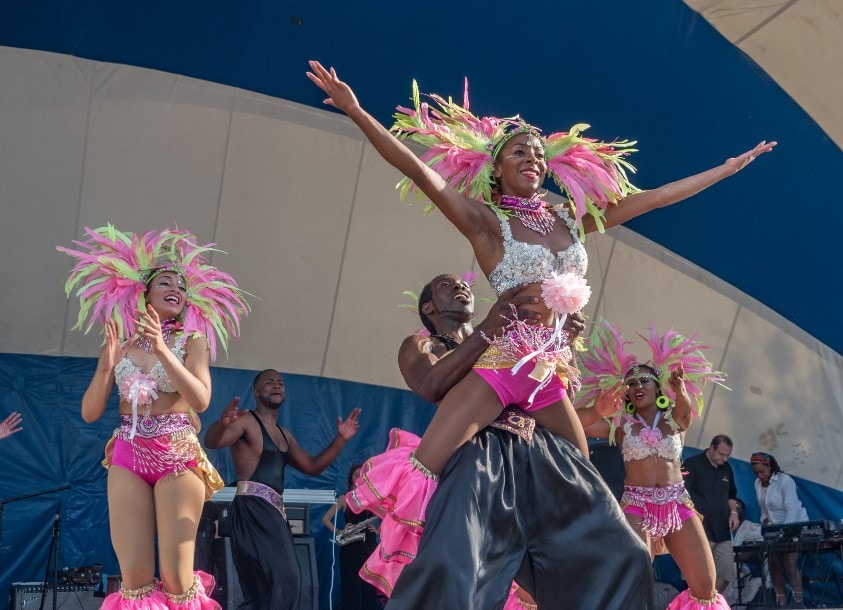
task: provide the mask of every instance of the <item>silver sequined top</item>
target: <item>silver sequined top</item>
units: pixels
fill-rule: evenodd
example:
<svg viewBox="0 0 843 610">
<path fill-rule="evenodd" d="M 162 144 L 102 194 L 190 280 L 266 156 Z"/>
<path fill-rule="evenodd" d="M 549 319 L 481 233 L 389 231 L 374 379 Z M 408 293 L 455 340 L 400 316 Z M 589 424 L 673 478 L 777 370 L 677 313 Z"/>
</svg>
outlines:
<svg viewBox="0 0 843 610">
<path fill-rule="evenodd" d="M 588 260 L 585 248 L 579 241 L 575 223 L 570 217 L 564 204 L 551 207 L 567 225 L 573 239 L 572 245 L 562 251 L 555 254 L 542 245 L 519 242 L 513 238 L 508 217 L 493 207 L 493 211 L 497 214 L 501 227 L 504 245 L 504 256 L 489 276 L 490 285 L 499 297 L 506 290 L 523 283 L 541 282 L 555 272 L 559 274 L 569 272 L 581 277 L 585 276 Z"/>
<path fill-rule="evenodd" d="M 147 374 L 155 381 L 158 391 L 169 393 L 176 392 L 176 388 L 167 375 L 160 361 L 156 361 L 156 363 L 153 367 Z M 122 360 L 117 364 L 114 370 L 116 385 L 120 393 L 123 386 L 123 379 L 130 374 L 143 372 L 128 356 L 124 356 Z M 172 346 L 171 350 L 183 365 L 185 353 L 183 340 L 179 340 Z M 125 400 L 130 400 L 130 399 L 121 393 L 121 397 Z"/>
</svg>

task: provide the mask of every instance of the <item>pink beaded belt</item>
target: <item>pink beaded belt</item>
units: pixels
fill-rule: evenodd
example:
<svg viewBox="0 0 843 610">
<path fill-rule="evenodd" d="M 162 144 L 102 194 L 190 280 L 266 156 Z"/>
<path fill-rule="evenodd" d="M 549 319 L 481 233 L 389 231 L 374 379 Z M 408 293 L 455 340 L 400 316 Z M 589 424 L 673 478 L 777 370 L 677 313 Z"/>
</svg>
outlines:
<svg viewBox="0 0 843 610">
<path fill-rule="evenodd" d="M 253 481 L 238 481 L 236 491 L 236 495 L 252 496 L 257 497 L 262 499 L 277 509 L 280 513 L 282 517 L 286 520 L 286 515 L 283 502 L 283 496 L 272 488 L 264 484 Z"/>
<path fill-rule="evenodd" d="M 158 415 L 146 415 L 139 418 L 135 430 L 135 435 L 145 438 L 151 438 L 163 435 L 170 435 L 182 431 L 195 432 L 187 413 L 167 413 Z M 132 415 L 121 414 L 121 424 L 114 433 L 124 440 L 129 440 L 132 430 Z"/>
<path fill-rule="evenodd" d="M 661 505 L 676 501 L 682 503 L 690 497 L 683 483 L 681 482 L 660 487 L 638 486 L 624 486 L 623 500 L 636 505 L 647 503 Z"/>
</svg>

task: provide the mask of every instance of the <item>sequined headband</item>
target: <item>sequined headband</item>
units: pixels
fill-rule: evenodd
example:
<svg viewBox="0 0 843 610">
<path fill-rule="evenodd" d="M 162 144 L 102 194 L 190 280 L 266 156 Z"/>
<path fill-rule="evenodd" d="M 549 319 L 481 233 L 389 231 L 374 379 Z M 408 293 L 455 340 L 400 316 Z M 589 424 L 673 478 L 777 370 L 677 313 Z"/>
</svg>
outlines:
<svg viewBox="0 0 843 610">
<path fill-rule="evenodd" d="M 179 266 L 174 264 L 170 264 L 143 271 L 141 275 L 141 281 L 147 285 L 158 276 L 164 273 L 173 273 L 177 275 L 182 284 L 186 287 L 187 285 L 187 281 L 183 269 Z"/>
<path fill-rule="evenodd" d="M 497 158 L 500 152 L 507 142 L 518 135 L 526 133 L 536 137 L 544 149 L 544 143 L 541 137 L 541 130 L 525 122 L 518 116 L 506 120 L 512 121 L 512 129 L 502 137 L 494 144 L 490 143 L 490 151 L 493 160 Z"/>
<path fill-rule="evenodd" d="M 653 367 L 652 366 L 652 371 L 650 365 L 641 365 L 635 364 L 624 377 L 622 381 L 626 382 L 632 379 L 653 379 L 656 381 L 660 381 L 661 372 Z"/>
</svg>

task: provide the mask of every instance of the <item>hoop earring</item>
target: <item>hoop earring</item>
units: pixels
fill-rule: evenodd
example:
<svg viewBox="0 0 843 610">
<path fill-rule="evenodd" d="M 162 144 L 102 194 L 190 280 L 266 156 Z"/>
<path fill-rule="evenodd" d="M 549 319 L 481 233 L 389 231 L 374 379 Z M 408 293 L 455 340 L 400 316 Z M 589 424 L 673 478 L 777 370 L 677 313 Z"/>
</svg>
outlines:
<svg viewBox="0 0 843 610">
<path fill-rule="evenodd" d="M 665 410 L 670 406 L 670 401 L 667 396 L 663 395 L 659 395 L 656 400 L 656 405 L 658 409 Z"/>
<path fill-rule="evenodd" d="M 635 413 L 635 409 L 634 405 L 630 402 L 629 401 L 625 403 L 623 408 L 624 412 L 631 415 Z"/>
</svg>

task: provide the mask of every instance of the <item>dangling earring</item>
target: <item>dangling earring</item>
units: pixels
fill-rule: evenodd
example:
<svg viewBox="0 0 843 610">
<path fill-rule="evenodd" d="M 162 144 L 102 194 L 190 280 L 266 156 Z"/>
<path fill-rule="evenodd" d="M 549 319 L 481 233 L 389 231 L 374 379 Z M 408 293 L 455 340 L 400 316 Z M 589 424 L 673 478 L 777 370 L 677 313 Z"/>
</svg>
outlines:
<svg viewBox="0 0 843 610">
<path fill-rule="evenodd" d="M 665 410 L 670 406 L 670 401 L 667 396 L 663 395 L 659 395 L 656 400 L 656 405 L 658 409 Z"/>
<path fill-rule="evenodd" d="M 633 404 L 629 401 L 627 401 L 624 405 L 623 409 L 625 413 L 629 414 L 631 415 L 635 413 L 635 408 Z"/>
</svg>

